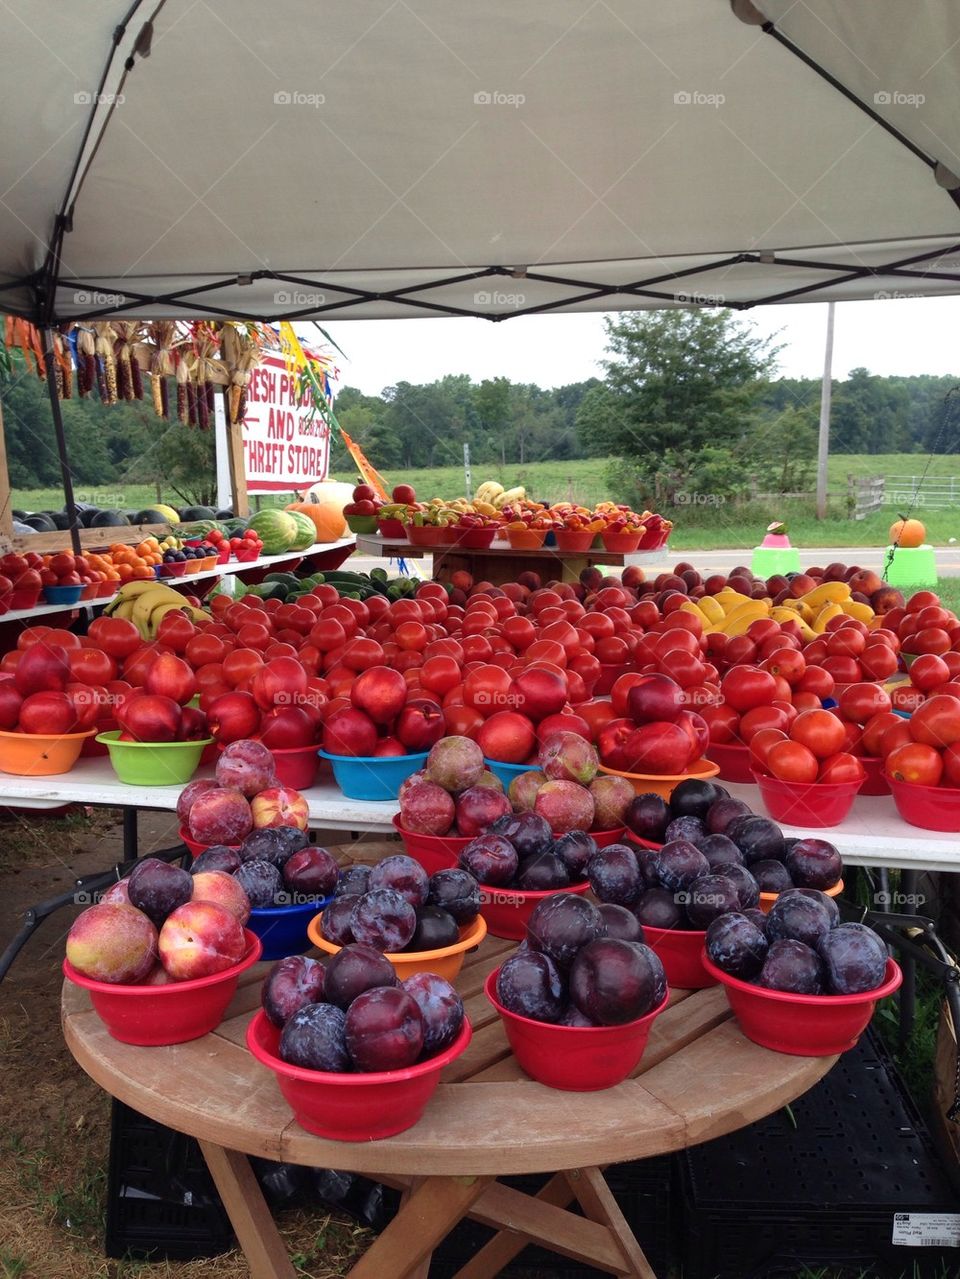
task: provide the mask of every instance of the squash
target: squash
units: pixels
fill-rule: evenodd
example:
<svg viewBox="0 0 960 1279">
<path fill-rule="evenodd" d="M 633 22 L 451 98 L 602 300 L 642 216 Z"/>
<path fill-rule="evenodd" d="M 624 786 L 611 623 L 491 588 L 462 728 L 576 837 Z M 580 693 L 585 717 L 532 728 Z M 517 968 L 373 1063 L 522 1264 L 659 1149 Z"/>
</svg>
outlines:
<svg viewBox="0 0 960 1279">
<path fill-rule="evenodd" d="M 900 518 L 892 524 L 889 530 L 890 543 L 905 548 L 917 548 L 924 544 L 926 537 L 926 530 L 924 525 L 920 520 L 911 518 Z"/>
<path fill-rule="evenodd" d="M 307 500 L 290 504 L 285 508 L 289 511 L 305 516 L 311 520 L 316 530 L 316 541 L 320 543 L 334 542 L 344 537 L 347 531 L 347 525 L 342 509 L 343 504 L 338 493 L 318 494 L 313 491 L 313 496 Z"/>
</svg>

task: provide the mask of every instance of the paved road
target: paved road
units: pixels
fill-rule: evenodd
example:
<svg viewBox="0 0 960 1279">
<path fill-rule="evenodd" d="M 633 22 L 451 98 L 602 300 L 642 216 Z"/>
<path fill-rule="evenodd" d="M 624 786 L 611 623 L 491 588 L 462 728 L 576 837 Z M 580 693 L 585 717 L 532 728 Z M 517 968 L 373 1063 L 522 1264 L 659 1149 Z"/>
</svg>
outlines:
<svg viewBox="0 0 960 1279">
<path fill-rule="evenodd" d="M 639 561 L 646 570 L 665 570 L 682 561 L 694 564 L 699 571 L 728 572 L 737 565 L 750 564 L 750 550 L 735 549 L 667 551 Z M 801 550 L 801 563 L 810 565 L 837 562 L 879 570 L 883 564 L 884 548 L 846 547 L 818 547 L 805 551 Z M 960 577 L 960 544 L 937 550 L 937 563 L 940 577 Z M 351 566 L 359 571 L 366 571 L 383 562 L 372 557 L 356 555 L 350 559 Z M 425 557 L 415 562 L 421 567 L 425 578 L 431 574 L 431 558 Z"/>
</svg>

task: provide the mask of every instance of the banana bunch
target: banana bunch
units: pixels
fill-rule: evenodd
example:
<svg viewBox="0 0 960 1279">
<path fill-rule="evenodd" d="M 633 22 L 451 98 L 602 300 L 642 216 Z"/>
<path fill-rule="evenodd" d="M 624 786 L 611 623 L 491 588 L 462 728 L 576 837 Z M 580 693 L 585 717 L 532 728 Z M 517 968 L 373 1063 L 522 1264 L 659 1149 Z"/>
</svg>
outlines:
<svg viewBox="0 0 960 1279">
<path fill-rule="evenodd" d="M 133 622 L 144 640 L 155 640 L 161 619 L 170 611 L 182 610 L 192 622 L 211 621 L 210 614 L 189 604 L 177 591 L 156 581 L 141 580 L 124 583 L 115 598 L 104 610 L 107 615 L 125 618 Z"/>
<path fill-rule="evenodd" d="M 790 621 L 797 623 L 804 641 L 812 640 L 824 632 L 829 621 L 843 613 L 869 625 L 875 618 L 874 610 L 868 605 L 852 599 L 849 584 L 830 580 L 797 598 L 786 599 L 776 606 L 769 597 L 756 600 L 726 586 L 715 595 L 684 603 L 680 609 L 701 616 L 705 633 L 720 632 L 731 637 L 745 634 L 751 623 L 759 618 L 769 617 L 781 624 Z"/>
<path fill-rule="evenodd" d="M 526 498 L 526 491 L 524 486 L 519 486 L 506 490 L 503 485 L 496 481 L 485 481 L 477 488 L 474 498 L 474 503 L 488 504 L 493 507 L 493 511 L 481 511 L 481 513 L 491 514 L 495 513 L 505 506 L 522 501 Z"/>
</svg>

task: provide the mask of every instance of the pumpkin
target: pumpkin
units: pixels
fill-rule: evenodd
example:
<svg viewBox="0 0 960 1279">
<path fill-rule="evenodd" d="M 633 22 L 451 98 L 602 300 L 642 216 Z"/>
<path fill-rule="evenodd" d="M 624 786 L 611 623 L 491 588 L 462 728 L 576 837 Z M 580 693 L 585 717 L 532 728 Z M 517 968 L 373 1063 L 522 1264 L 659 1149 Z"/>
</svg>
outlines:
<svg viewBox="0 0 960 1279">
<path fill-rule="evenodd" d="M 289 504 L 286 509 L 305 516 L 311 520 L 316 530 L 316 542 L 321 543 L 335 542 L 345 536 L 347 527 L 339 495 L 323 494 L 324 501 L 318 496 L 305 501 Z"/>
<path fill-rule="evenodd" d="M 889 530 L 890 543 L 905 548 L 916 548 L 924 544 L 926 537 L 926 530 L 924 525 L 920 520 L 911 518 L 900 518 L 892 524 Z"/>
</svg>

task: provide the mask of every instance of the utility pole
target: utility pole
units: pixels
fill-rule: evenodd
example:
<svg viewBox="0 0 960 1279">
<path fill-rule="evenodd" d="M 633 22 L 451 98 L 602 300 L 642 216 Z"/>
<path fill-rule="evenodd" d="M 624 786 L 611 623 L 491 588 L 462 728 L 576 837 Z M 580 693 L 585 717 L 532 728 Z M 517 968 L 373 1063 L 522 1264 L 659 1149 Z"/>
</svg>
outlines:
<svg viewBox="0 0 960 1279">
<path fill-rule="evenodd" d="M 835 302 L 828 302 L 826 341 L 821 397 L 818 443 L 816 506 L 817 519 L 823 520 L 827 514 L 827 473 L 828 461 L 832 382 L 832 368 L 834 333 Z"/>
<path fill-rule="evenodd" d="M 469 501 L 472 497 L 472 477 L 470 457 L 470 449 L 468 441 L 463 443 L 463 454 L 466 496 Z"/>
</svg>

